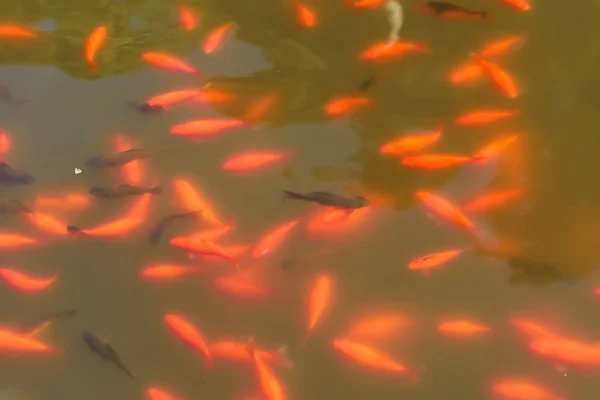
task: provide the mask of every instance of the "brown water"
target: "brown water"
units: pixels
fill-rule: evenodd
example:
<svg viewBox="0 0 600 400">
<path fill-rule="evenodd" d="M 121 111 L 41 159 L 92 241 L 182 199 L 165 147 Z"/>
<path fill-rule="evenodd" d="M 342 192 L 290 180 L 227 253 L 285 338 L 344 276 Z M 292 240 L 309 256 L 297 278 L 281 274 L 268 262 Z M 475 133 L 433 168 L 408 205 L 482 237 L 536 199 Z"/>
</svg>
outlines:
<svg viewBox="0 0 600 400">
<path fill-rule="evenodd" d="M 167 386 L 184 399 L 234 399 L 257 392 L 256 378 L 252 370 L 221 365 L 207 372 L 200 358 L 175 341 L 162 322 L 164 312 L 183 313 L 199 324 L 210 339 L 252 337 L 271 347 L 287 345 L 295 369 L 277 371 L 294 400 L 399 399 L 488 399 L 489 382 L 499 376 L 524 376 L 546 384 L 569 399 L 597 399 L 600 393 L 597 373 L 557 372 L 547 361 L 536 359 L 514 335 L 507 319 L 516 314 L 532 315 L 560 326 L 594 342 L 600 337 L 599 306 L 593 297 L 598 250 L 600 137 L 596 132 L 600 59 L 596 23 L 600 3 L 536 2 L 531 13 L 520 13 L 490 2 L 463 1 L 463 5 L 490 10 L 491 21 L 442 21 L 415 14 L 406 3 L 402 38 L 431 44 L 433 54 L 410 57 L 390 67 L 370 91 L 377 106 L 350 118 L 332 121 L 321 111 L 328 97 L 355 93 L 360 83 L 379 68 L 357 64 L 357 54 L 368 45 L 388 36 L 389 27 L 384 10 L 354 10 L 339 2 L 313 1 L 321 26 L 311 31 L 299 28 L 287 1 L 188 1 L 201 14 L 201 28 L 189 35 L 178 28 L 174 1 L 13 0 L 0 5 L 3 20 L 47 29 L 47 38 L 36 42 L 0 44 L 0 79 L 17 96 L 31 101 L 18 111 L 5 104 L 0 107 L 0 125 L 12 135 L 15 144 L 10 163 L 35 175 L 36 184 L 20 188 L 0 188 L 2 196 L 30 201 L 38 193 L 110 183 L 110 176 L 83 167 L 87 157 L 105 152 L 114 133 L 123 133 L 150 149 L 167 148 L 167 152 L 151 161 L 151 170 L 169 189 L 173 178 L 189 178 L 206 190 L 222 211 L 238 223 L 234 241 L 246 244 L 277 224 L 304 214 L 309 205 L 281 201 L 281 191 L 350 190 L 391 198 L 393 207 L 379 208 L 364 229 L 336 240 L 291 241 L 265 262 L 283 296 L 277 301 L 241 304 L 215 291 L 207 280 L 195 279 L 164 285 L 142 283 L 136 274 L 145 265 L 159 261 L 186 262 L 187 257 L 166 245 L 150 248 L 145 231 L 120 241 L 62 240 L 34 250 L 1 252 L 0 263 L 44 274 L 59 273 L 58 284 L 48 293 L 27 296 L 0 289 L 0 320 L 13 323 L 65 308 L 79 308 L 77 317 L 53 325 L 43 337 L 65 350 L 59 359 L 3 358 L 0 369 L 0 399 L 22 399 L 1 390 L 22 390 L 24 399 L 65 400 L 138 399 L 151 384 Z M 466 154 L 504 132 L 523 132 L 522 141 L 497 168 L 470 167 L 437 174 L 403 169 L 394 161 L 382 158 L 376 149 L 397 133 L 433 126 L 473 107 L 508 107 L 514 104 L 487 87 L 456 89 L 444 83 L 448 70 L 488 39 L 523 32 L 530 37 L 525 47 L 502 62 L 518 77 L 524 93 L 515 103 L 523 110 L 520 119 L 472 132 L 449 126 L 439 149 Z M 497 236 L 525 244 L 529 256 L 555 265 L 567 279 L 516 274 L 506 262 L 469 254 L 428 278 L 408 271 L 407 264 L 414 256 L 468 244 L 456 231 L 432 222 L 415 202 L 414 191 L 433 188 L 459 200 L 493 187 L 524 185 L 531 190 L 523 201 L 477 220 Z M 220 115 L 240 117 L 244 107 L 216 110 L 182 107 L 157 116 L 140 115 L 129 106 L 166 90 L 197 85 L 196 79 L 150 68 L 141 63 L 140 53 L 151 50 L 173 52 L 204 71 L 206 81 L 249 96 L 281 91 L 283 100 L 257 129 L 227 134 L 205 145 L 169 136 L 169 127 L 194 118 Z M 416 318 L 418 335 L 387 348 L 409 364 L 425 368 L 418 385 L 348 367 L 329 345 L 358 312 L 395 305 Z M 254 177 L 232 177 L 219 170 L 224 158 L 244 148 L 295 149 L 291 170 L 278 168 Z M 305 291 L 318 272 L 336 276 L 336 302 L 329 315 L 307 344 L 303 345 Z M 485 322 L 496 334 L 473 341 L 454 341 L 441 337 L 434 328 L 442 317 L 456 314 Z M 104 335 L 141 380 L 133 381 L 89 351 L 79 336 L 84 328 Z M 84 38 L 98 25 L 109 26 L 109 39 L 101 54 L 99 73 L 92 72 L 81 55 Z M 210 29 L 234 20 L 235 34 L 218 54 L 203 56 L 198 45 Z M 94 225 L 118 215 L 124 204 L 101 202 L 75 222 L 82 226 Z M 278 266 L 289 255 L 323 251 L 332 253 L 285 272 Z M 170 190 L 153 204 L 148 228 L 163 215 L 174 212 Z M 1 217 L 2 230 L 32 233 L 19 219 Z"/>
</svg>

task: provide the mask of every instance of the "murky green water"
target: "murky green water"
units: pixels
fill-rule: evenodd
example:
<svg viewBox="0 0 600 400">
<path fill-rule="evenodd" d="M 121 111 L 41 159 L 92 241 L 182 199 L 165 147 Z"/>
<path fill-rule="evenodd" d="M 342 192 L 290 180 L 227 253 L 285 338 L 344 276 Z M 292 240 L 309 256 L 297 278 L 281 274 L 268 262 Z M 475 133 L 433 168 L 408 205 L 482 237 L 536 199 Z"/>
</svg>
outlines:
<svg viewBox="0 0 600 400">
<path fill-rule="evenodd" d="M 1 196 L 31 201 L 36 194 L 111 183 L 111 176 L 81 167 L 88 157 L 105 152 L 114 133 L 123 133 L 147 148 L 168 148 L 168 152 L 152 160 L 150 171 L 169 189 L 173 178 L 188 178 L 202 186 L 227 217 L 236 221 L 235 242 L 248 243 L 275 225 L 303 214 L 307 205 L 281 201 L 281 190 L 344 192 L 349 186 L 393 199 L 393 207 L 379 209 L 363 231 L 337 240 L 293 241 L 265 261 L 282 296 L 276 301 L 242 304 L 215 291 L 207 279 L 191 279 L 173 284 L 149 284 L 139 281 L 138 270 L 156 261 L 186 262 L 188 256 L 167 246 L 149 247 L 145 231 L 159 218 L 175 211 L 170 190 L 153 203 L 146 229 L 130 238 L 116 241 L 60 240 L 33 250 L 0 252 L 0 264 L 20 267 L 43 274 L 59 273 L 59 281 L 49 293 L 23 295 L 0 289 L 0 320 L 12 323 L 64 308 L 78 307 L 78 317 L 53 325 L 43 336 L 64 350 L 63 358 L 3 358 L 0 364 L 0 389 L 18 389 L 31 395 L 22 399 L 65 400 L 138 399 L 151 384 L 165 385 L 184 399 L 234 399 L 257 392 L 256 376 L 251 369 L 220 366 L 207 373 L 201 359 L 174 341 L 161 319 L 166 311 L 189 315 L 211 339 L 252 337 L 272 347 L 287 345 L 296 368 L 277 371 L 295 400 L 414 399 L 487 399 L 490 380 L 501 375 L 525 376 L 544 383 L 571 400 L 597 399 L 600 391 L 596 373 L 569 372 L 565 376 L 529 353 L 524 342 L 516 340 L 507 318 L 522 313 L 553 322 L 595 342 L 600 335 L 599 306 L 592 296 L 598 252 L 600 137 L 596 132 L 599 53 L 595 25 L 600 6 L 595 3 L 536 2 L 531 13 L 518 13 L 491 2 L 465 1 L 462 5 L 488 9 L 494 15 L 490 21 L 442 21 L 415 14 L 406 3 L 402 38 L 431 44 L 433 54 L 411 57 L 391 66 L 370 91 L 377 105 L 353 117 L 331 121 L 320 108 L 331 96 L 352 94 L 378 67 L 359 65 L 356 55 L 366 46 L 387 36 L 389 27 L 384 10 L 353 10 L 340 1 L 313 1 L 321 26 L 309 31 L 299 28 L 287 1 L 248 2 L 229 0 L 188 2 L 201 14 L 201 28 L 188 34 L 178 27 L 175 4 L 167 1 L 121 1 L 17 0 L 0 5 L 3 20 L 47 29 L 47 37 L 30 43 L 0 43 L 0 80 L 17 96 L 31 101 L 18 111 L 3 103 L 0 108 L 0 126 L 10 132 L 15 144 L 9 162 L 35 175 L 37 183 L 26 187 L 0 187 Z M 519 79 L 524 93 L 516 103 L 523 110 L 520 119 L 471 132 L 450 126 L 439 147 L 447 152 L 468 153 L 503 132 L 523 132 L 523 142 L 499 168 L 468 168 L 436 173 L 402 169 L 395 161 L 382 158 L 376 149 L 395 134 L 452 120 L 458 113 L 474 107 L 507 107 L 513 104 L 488 88 L 455 89 L 444 82 L 448 71 L 485 40 L 514 33 L 528 33 L 528 44 L 503 62 Z M 514 278 L 506 263 L 469 254 L 429 278 L 408 271 L 407 264 L 416 255 L 468 244 L 453 230 L 433 223 L 415 203 L 413 192 L 424 188 L 438 190 L 460 199 L 489 188 L 522 184 L 532 189 L 523 202 L 492 213 L 479 221 L 496 234 L 527 245 L 529 256 L 554 264 L 572 281 L 545 280 L 538 277 Z M 129 106 L 166 90 L 199 84 L 196 79 L 143 66 L 140 53 L 152 50 L 176 53 L 204 72 L 206 79 L 239 94 L 258 95 L 280 90 L 283 98 L 260 128 L 223 135 L 210 143 L 198 144 L 168 135 L 170 126 L 199 117 L 225 115 L 240 117 L 244 107 L 214 110 L 203 106 L 177 108 L 157 116 L 141 115 Z M 419 385 L 346 367 L 329 343 L 345 331 L 348 321 L 360 311 L 395 305 L 416 318 L 418 334 L 387 349 L 410 364 L 426 367 Z M 296 150 L 291 173 L 278 168 L 254 177 L 231 177 L 219 169 L 224 158 L 238 150 L 264 147 Z M 305 292 L 315 274 L 329 272 L 337 278 L 335 305 L 320 329 L 303 345 Z M 434 328 L 441 317 L 458 314 L 480 320 L 494 328 L 495 334 L 479 340 L 458 342 L 441 337 Z M 82 329 L 91 329 L 106 337 L 141 379 L 134 382 L 90 352 L 79 336 Z M 109 26 L 109 40 L 99 56 L 100 72 L 92 72 L 82 55 L 84 38 L 98 25 Z M 199 47 L 208 30 L 234 20 L 235 38 L 228 38 L 221 52 L 205 57 Z M 99 202 L 75 221 L 80 226 L 94 225 L 118 215 L 128 203 Z M 324 249 L 334 251 L 312 263 L 284 272 L 278 266 L 287 255 Z M 0 225 L 4 231 L 34 232 L 19 219 L 2 217 Z"/>
</svg>

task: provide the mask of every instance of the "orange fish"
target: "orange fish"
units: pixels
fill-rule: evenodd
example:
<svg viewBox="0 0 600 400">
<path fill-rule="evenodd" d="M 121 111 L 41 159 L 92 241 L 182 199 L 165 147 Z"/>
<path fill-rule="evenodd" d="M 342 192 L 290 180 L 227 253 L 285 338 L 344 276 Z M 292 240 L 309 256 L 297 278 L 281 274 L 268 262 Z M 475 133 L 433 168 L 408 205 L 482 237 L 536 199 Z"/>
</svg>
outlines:
<svg viewBox="0 0 600 400">
<path fill-rule="evenodd" d="M 438 326 L 438 331 L 444 334 L 455 336 L 474 336 L 482 334 L 491 332 L 491 329 L 487 327 L 470 321 L 457 319 L 453 319 L 449 320 L 442 321 Z"/>
<path fill-rule="evenodd" d="M 409 269 L 415 271 L 420 271 L 425 273 L 429 273 L 433 269 L 437 268 L 445 264 L 451 260 L 455 258 L 466 251 L 468 249 L 458 249 L 454 250 L 450 250 L 438 252 L 419 257 L 412 260 L 409 264 Z"/>
<path fill-rule="evenodd" d="M 511 325 L 532 340 L 536 340 L 548 338 L 558 337 L 559 335 L 555 332 L 547 327 L 533 321 L 522 318 L 515 318 L 511 319 Z"/>
<path fill-rule="evenodd" d="M 359 8 L 374 8 L 379 6 L 385 3 L 387 1 L 385 0 L 353 0 L 355 1 L 350 1 L 347 3 L 351 6 Z"/>
<path fill-rule="evenodd" d="M 600 296 L 600 287 L 599 287 L 595 289 L 595 294 L 598 296 Z"/>
<path fill-rule="evenodd" d="M 67 228 L 68 232 L 73 235 L 81 235 L 89 237 L 99 238 L 112 239 L 126 235 L 130 233 L 140 226 L 143 222 L 143 220 L 138 218 L 123 218 L 89 229 L 83 229 L 70 225 Z"/>
<path fill-rule="evenodd" d="M 195 140 L 199 140 L 199 137 L 205 137 L 219 133 L 223 131 L 242 127 L 248 125 L 247 121 L 237 120 L 212 118 L 210 119 L 196 120 L 177 125 L 171 128 L 170 132 L 172 135 L 189 137 Z"/>
<path fill-rule="evenodd" d="M 299 220 L 294 220 L 281 225 L 268 233 L 260 239 L 252 251 L 251 256 L 254 258 L 259 258 L 271 253 L 277 248 L 294 227 L 298 224 Z"/>
<path fill-rule="evenodd" d="M 3 37 L 15 39 L 28 39 L 35 38 L 39 36 L 38 32 L 35 31 L 28 28 L 21 27 L 13 25 L 0 25 L 0 37 Z"/>
<path fill-rule="evenodd" d="M 522 194 L 522 190 L 516 189 L 512 190 L 493 192 L 487 193 L 480 196 L 467 203 L 463 208 L 466 212 L 479 212 L 488 210 L 492 208 L 500 206 Z"/>
<path fill-rule="evenodd" d="M 196 89 L 183 89 L 171 91 L 157 95 L 149 99 L 146 104 L 151 107 L 155 107 L 166 108 L 197 97 L 203 95 L 203 91 Z"/>
<path fill-rule="evenodd" d="M 453 224 L 469 233 L 473 233 L 479 230 L 477 228 L 474 224 L 460 209 L 451 202 L 442 196 L 431 192 L 419 191 L 415 195 L 423 204 L 426 208 L 440 218 Z"/>
<path fill-rule="evenodd" d="M 508 146 L 518 139 L 519 135 L 510 135 L 504 136 L 489 143 L 476 151 L 473 157 L 481 159 L 485 161 L 486 160 L 492 161 L 498 157 Z"/>
<path fill-rule="evenodd" d="M 186 31 L 190 31 L 194 30 L 197 26 L 196 16 L 192 9 L 183 5 L 179 5 L 179 16 L 180 22 L 182 26 Z"/>
<path fill-rule="evenodd" d="M 150 64 L 159 68 L 191 74 L 200 74 L 197 70 L 184 61 L 178 58 L 168 54 L 157 52 L 147 52 L 142 54 L 142 59 L 146 62 Z"/>
<path fill-rule="evenodd" d="M 125 181 L 131 185 L 139 185 L 143 182 L 145 173 L 143 166 L 143 161 L 139 159 L 136 159 L 124 165 L 119 168 Z M 120 135 L 115 135 L 113 142 L 113 148 L 115 152 L 124 152 L 136 147 L 124 137 Z"/>
<path fill-rule="evenodd" d="M 269 366 L 262 357 L 261 353 L 257 351 L 253 340 L 250 340 L 249 346 L 247 346 L 249 354 L 251 355 L 258 377 L 261 390 L 265 400 L 286 400 L 287 396 L 283 386 L 276 377 Z"/>
<path fill-rule="evenodd" d="M 142 220 L 146 217 L 149 206 L 150 201 L 153 195 L 150 193 L 146 193 L 146 194 L 139 196 L 132 204 L 129 208 L 129 210 L 125 213 L 124 218 L 127 219 L 133 219 Z M 154 183 L 153 186 L 157 186 Z"/>
<path fill-rule="evenodd" d="M 446 19 L 479 19 L 486 20 L 489 16 L 487 12 L 483 11 L 475 11 L 446 2 L 426 1 L 421 1 L 414 4 L 415 10 L 422 13 Z"/>
<path fill-rule="evenodd" d="M 251 363 L 254 361 L 248 351 L 248 343 L 240 342 L 229 340 L 222 340 L 208 345 L 211 355 L 213 359 L 225 359 L 234 362 L 247 363 Z M 259 354 L 263 361 L 270 363 L 289 367 L 292 365 L 288 359 L 285 348 L 274 350 L 268 350 L 256 348 L 257 353 Z"/>
<path fill-rule="evenodd" d="M 421 132 L 416 134 L 403 136 L 397 138 L 381 146 L 379 151 L 383 154 L 389 154 L 402 155 L 407 153 L 418 152 L 434 145 L 440 138 L 443 131 L 443 123 L 440 123 L 437 129 L 431 132 Z"/>
<path fill-rule="evenodd" d="M 273 164 L 286 158 L 287 153 L 281 153 L 264 151 L 262 152 L 255 152 L 245 153 L 233 156 L 227 159 L 222 166 L 223 170 L 228 171 L 245 172 L 265 167 Z"/>
<path fill-rule="evenodd" d="M 402 165 L 407 167 L 425 170 L 436 170 L 450 168 L 448 167 L 458 166 L 480 161 L 480 159 L 476 157 L 471 157 L 448 154 L 425 154 L 423 155 L 412 156 L 402 159 Z"/>
<path fill-rule="evenodd" d="M 491 82 L 504 94 L 511 99 L 518 97 L 519 93 L 519 89 L 513 77 L 509 73 L 493 62 L 482 59 L 480 56 L 473 56 L 474 61 L 478 63 L 481 66 Z"/>
<path fill-rule="evenodd" d="M 398 313 L 378 313 L 369 315 L 360 319 L 353 324 L 347 336 L 358 339 L 372 339 L 381 340 L 390 338 L 398 335 L 409 323 L 406 317 Z"/>
<path fill-rule="evenodd" d="M 15 270 L 7 268 L 0 268 L 0 274 L 6 283 L 12 287 L 19 290 L 28 292 L 39 291 L 46 289 L 53 285 L 57 278 L 55 277 L 40 279 L 42 278 L 35 278 Z"/>
<path fill-rule="evenodd" d="M 532 8 L 528 0 L 500 0 L 501 3 L 506 5 L 514 9 L 521 11 L 528 11 Z"/>
<path fill-rule="evenodd" d="M 326 310 L 330 306 L 332 291 L 332 278 L 328 275 L 319 275 L 315 280 L 309 293 L 308 304 L 308 321 L 306 337 L 312 332 L 323 317 Z"/>
<path fill-rule="evenodd" d="M 460 85 L 477 80 L 482 76 L 483 72 L 483 68 L 478 64 L 472 61 L 469 61 L 461 65 L 450 71 L 449 82 L 455 85 Z"/>
<path fill-rule="evenodd" d="M 429 52 L 431 51 L 427 45 L 423 44 L 418 44 L 407 42 L 386 42 L 382 43 L 376 43 L 362 52 L 359 56 L 360 59 L 365 60 L 378 60 L 396 58 L 401 56 L 408 52 Z"/>
<path fill-rule="evenodd" d="M 37 196 L 35 203 L 35 209 L 44 208 L 50 208 L 61 209 L 69 211 L 74 210 L 79 210 L 88 206 L 91 204 L 91 199 L 89 195 L 75 192 L 71 192 L 59 197 L 47 196 Z"/>
<path fill-rule="evenodd" d="M 508 400 L 564 400 L 563 398 L 558 396 L 550 390 L 532 382 L 521 379 L 504 379 L 493 382 L 492 391 L 494 395 L 500 398 Z"/>
<path fill-rule="evenodd" d="M 372 104 L 373 102 L 371 98 L 360 96 L 356 96 L 352 97 L 348 97 L 340 98 L 333 99 L 327 103 L 324 107 L 326 113 L 331 116 L 339 116 L 347 114 L 359 108 L 367 106 Z"/>
<path fill-rule="evenodd" d="M 525 41 L 525 36 L 521 35 L 515 35 L 500 39 L 495 41 L 488 44 L 481 50 L 480 55 L 483 57 L 492 57 L 505 54 L 507 52 L 517 47 L 522 45 Z"/>
<path fill-rule="evenodd" d="M 317 22 L 317 17 L 315 12 L 312 8 L 305 4 L 298 2 L 297 1 L 294 5 L 298 21 L 302 26 L 311 28 L 316 26 Z"/>
<path fill-rule="evenodd" d="M 36 227 L 37 229 L 46 233 L 57 235 L 68 235 L 67 224 L 46 213 L 34 212 L 36 213 L 25 215 L 26 220 Z"/>
<path fill-rule="evenodd" d="M 205 230 L 195 233 L 191 235 L 185 236 L 186 239 L 194 241 L 203 240 L 216 241 L 228 233 L 232 228 L 231 226 L 226 226 L 224 225 L 217 228 Z"/>
<path fill-rule="evenodd" d="M 370 369 L 377 370 L 389 373 L 405 375 L 415 381 L 418 379 L 418 372 L 407 367 L 386 354 L 366 344 L 344 338 L 338 338 L 333 341 L 333 347 L 343 355 L 353 362 L 359 365 Z"/>
<path fill-rule="evenodd" d="M 149 400 L 177 400 L 177 398 L 173 395 L 169 393 L 162 389 L 160 389 L 156 387 L 151 387 L 147 389 L 147 393 Z"/>
<path fill-rule="evenodd" d="M 16 248 L 21 247 L 37 244 L 38 242 L 37 240 L 23 235 L 8 233 L 0 233 L 0 249 Z"/>
<path fill-rule="evenodd" d="M 205 272 L 205 270 L 199 267 L 193 267 L 170 264 L 163 264 L 157 265 L 150 266 L 144 269 L 140 272 L 140 276 L 144 278 L 151 279 L 156 279 L 163 280 L 177 278 L 194 274 L 201 273 Z"/>
<path fill-rule="evenodd" d="M 249 299 L 261 298 L 269 294 L 269 291 L 263 287 L 253 282 L 248 279 L 237 276 L 221 276 L 213 279 L 213 286 L 221 292 L 240 298 Z"/>
<path fill-rule="evenodd" d="M 273 93 L 261 97 L 249 107 L 244 119 L 251 122 L 257 122 L 263 119 L 267 113 L 271 110 L 280 96 L 280 93 Z"/>
<path fill-rule="evenodd" d="M 0 329 L 0 353 L 27 354 L 40 354 L 57 355 L 59 351 L 25 334 L 20 333 L 7 329 Z"/>
<path fill-rule="evenodd" d="M 104 44 L 107 34 L 107 26 L 99 26 L 91 33 L 87 41 L 85 51 L 85 55 L 86 59 L 91 66 L 95 68 L 97 64 L 95 60 L 95 56 L 97 52 Z"/>
<path fill-rule="evenodd" d="M 11 147 L 10 138 L 7 132 L 0 130 L 0 154 L 6 154 L 10 151 Z"/>
<path fill-rule="evenodd" d="M 198 350 L 204 357 L 208 368 L 211 369 L 213 365 L 213 362 L 205 339 L 202 333 L 193 324 L 177 314 L 165 314 L 164 319 L 169 327 L 175 334 L 178 337 L 187 345 L 194 349 Z"/>
<path fill-rule="evenodd" d="M 530 343 L 530 349 L 542 357 L 547 358 L 560 363 L 585 367 L 596 367 L 600 366 L 600 344 L 590 344 L 574 339 L 558 337 L 549 337 L 536 340 Z"/>
<path fill-rule="evenodd" d="M 519 114 L 519 110 L 514 109 L 512 110 L 488 109 L 478 109 L 465 114 L 459 117 L 455 120 L 455 124 L 461 126 L 465 126 L 482 125 L 491 123 L 500 120 L 508 118 L 513 117 Z"/>
<path fill-rule="evenodd" d="M 198 188 L 194 187 L 190 181 L 183 179 L 174 179 L 174 186 L 175 194 L 184 211 L 195 211 L 202 210 L 201 216 L 202 220 L 214 225 L 225 225 L 222 221 L 209 201 L 200 191 Z"/>
<path fill-rule="evenodd" d="M 233 26 L 232 21 L 219 27 L 210 32 L 207 37 L 203 45 L 203 49 L 206 54 L 211 54 L 218 50 L 221 45 L 225 35 L 231 30 Z"/>
<path fill-rule="evenodd" d="M 184 250 L 189 253 L 197 254 L 203 256 L 212 256 L 224 259 L 235 265 L 239 264 L 238 259 L 227 252 L 227 251 L 218 245 L 208 240 L 197 240 L 191 241 L 181 237 L 173 238 L 170 242 L 172 246 Z"/>
</svg>

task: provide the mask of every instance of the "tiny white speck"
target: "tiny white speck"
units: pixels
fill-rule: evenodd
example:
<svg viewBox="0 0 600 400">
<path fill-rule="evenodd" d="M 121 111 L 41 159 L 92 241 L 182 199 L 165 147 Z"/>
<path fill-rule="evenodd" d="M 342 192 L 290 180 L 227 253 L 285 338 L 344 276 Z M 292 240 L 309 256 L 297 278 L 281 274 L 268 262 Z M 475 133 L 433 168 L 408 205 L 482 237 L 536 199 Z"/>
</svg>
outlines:
<svg viewBox="0 0 600 400">
<path fill-rule="evenodd" d="M 76 175 L 81 173 L 82 171 L 81 169 L 77 168 L 76 169 L 75 167 L 74 172 Z"/>
</svg>

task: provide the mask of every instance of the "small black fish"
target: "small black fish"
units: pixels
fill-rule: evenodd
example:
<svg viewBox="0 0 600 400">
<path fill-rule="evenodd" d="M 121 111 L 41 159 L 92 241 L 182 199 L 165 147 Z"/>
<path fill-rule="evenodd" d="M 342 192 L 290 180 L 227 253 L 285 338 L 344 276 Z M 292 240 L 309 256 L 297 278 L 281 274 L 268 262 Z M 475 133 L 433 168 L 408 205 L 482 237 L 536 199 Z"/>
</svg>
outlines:
<svg viewBox="0 0 600 400">
<path fill-rule="evenodd" d="M 106 156 L 95 156 L 88 159 L 86 163 L 87 166 L 95 168 L 113 168 L 122 166 L 134 161 L 150 157 L 159 152 L 151 152 L 140 149 L 131 149 Z"/>
<path fill-rule="evenodd" d="M 136 103 L 132 103 L 131 106 L 138 111 L 143 114 L 155 115 L 161 113 L 165 111 L 165 107 L 160 106 L 156 105 L 152 106 L 147 103 L 138 104 Z"/>
<path fill-rule="evenodd" d="M 100 356 L 102 359 L 107 360 L 112 362 L 116 365 L 121 369 L 126 372 L 129 377 L 137 379 L 137 376 L 135 375 L 126 367 L 118 354 L 106 340 L 98 335 L 90 331 L 83 331 L 82 336 L 83 340 L 87 343 L 91 350 Z"/>
<path fill-rule="evenodd" d="M 150 237 L 150 242 L 152 246 L 157 245 L 160 241 L 166 229 L 177 220 L 186 219 L 190 217 L 199 215 L 203 211 L 199 210 L 200 211 L 194 211 L 176 214 L 165 217 L 158 222 L 154 229 L 152 229 Z"/>
<path fill-rule="evenodd" d="M 9 104 L 16 107 L 20 107 L 25 104 L 29 102 L 29 100 L 25 100 L 17 99 L 12 95 L 12 91 L 7 87 L 3 85 L 0 85 L 0 99 Z"/>
<path fill-rule="evenodd" d="M 488 13 L 484 11 L 474 11 L 451 3 L 438 1 L 431 1 L 417 4 L 417 9 L 424 13 L 448 19 L 488 19 Z"/>
<path fill-rule="evenodd" d="M 362 91 L 366 91 L 372 87 L 376 81 L 377 80 L 377 76 L 373 75 L 364 81 L 359 85 L 359 90 Z"/>
<path fill-rule="evenodd" d="M 347 197 L 326 192 L 310 192 L 305 194 L 289 191 L 284 191 L 284 194 L 289 198 L 313 202 L 324 206 L 328 206 L 343 209 L 356 209 L 366 207 L 370 205 L 369 200 L 362 196 L 351 197 Z"/>
<path fill-rule="evenodd" d="M 45 315 L 44 315 L 35 319 L 31 322 L 23 325 L 20 329 L 24 332 L 26 332 L 31 335 L 40 330 L 44 329 L 48 325 L 57 319 L 61 319 L 71 317 L 75 315 L 79 311 L 76 309 L 68 309 L 54 313 Z"/>
<path fill-rule="evenodd" d="M 4 199 L 0 199 L 0 212 L 8 213 L 16 215 L 17 214 L 23 213 L 32 214 L 31 210 L 26 206 L 20 202 L 16 200 Z"/>
<path fill-rule="evenodd" d="M 126 184 L 124 184 L 114 187 L 93 187 L 89 189 L 88 193 L 93 196 L 101 198 L 108 199 L 122 198 L 130 196 L 148 194 L 146 193 L 155 194 L 162 194 L 162 187 L 158 186 L 147 188 L 130 185 Z"/>
<path fill-rule="evenodd" d="M 35 179 L 32 175 L 22 171 L 13 168 L 5 163 L 0 163 L 0 183 L 13 184 L 29 184 L 34 183 Z"/>
</svg>

